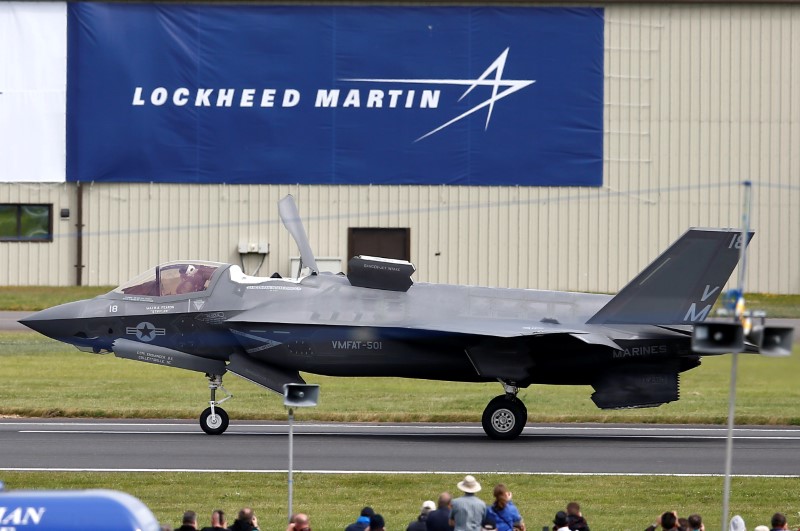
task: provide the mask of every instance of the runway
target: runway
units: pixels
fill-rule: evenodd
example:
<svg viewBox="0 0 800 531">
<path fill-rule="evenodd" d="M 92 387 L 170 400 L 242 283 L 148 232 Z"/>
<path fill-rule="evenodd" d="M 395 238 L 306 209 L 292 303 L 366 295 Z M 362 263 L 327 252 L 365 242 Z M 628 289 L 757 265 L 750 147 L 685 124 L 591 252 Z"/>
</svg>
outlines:
<svg viewBox="0 0 800 531">
<path fill-rule="evenodd" d="M 337 473 L 477 473 L 500 472 L 535 474 L 684 475 L 721 475 L 724 470 L 725 427 L 713 426 L 614 425 L 581 424 L 529 425 L 518 440 L 506 442 L 488 440 L 479 424 L 344 424 L 303 423 L 294 425 L 294 470 L 298 472 Z M 284 422 L 234 422 L 223 436 L 206 436 L 193 421 L 129 421 L 0 419 L 0 470 L 187 471 L 207 472 L 222 471 L 281 472 L 288 468 L 288 425 Z M 735 429 L 733 474 L 744 476 L 800 476 L 800 427 L 750 427 Z"/>
</svg>

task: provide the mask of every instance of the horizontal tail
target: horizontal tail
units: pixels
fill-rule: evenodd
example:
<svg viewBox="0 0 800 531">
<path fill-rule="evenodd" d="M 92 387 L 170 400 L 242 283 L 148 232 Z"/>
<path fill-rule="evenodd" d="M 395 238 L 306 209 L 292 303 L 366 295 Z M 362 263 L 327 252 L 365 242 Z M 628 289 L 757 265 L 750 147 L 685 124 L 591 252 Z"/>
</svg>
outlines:
<svg viewBox="0 0 800 531">
<path fill-rule="evenodd" d="M 644 324 L 667 325 L 690 324 L 703 321 L 709 313 L 738 262 L 741 248 L 741 232 L 735 229 L 703 229 L 691 228 L 686 233 L 627 285 L 586 323 L 591 324 Z M 753 232 L 749 233 L 748 242 L 752 238 Z"/>
</svg>

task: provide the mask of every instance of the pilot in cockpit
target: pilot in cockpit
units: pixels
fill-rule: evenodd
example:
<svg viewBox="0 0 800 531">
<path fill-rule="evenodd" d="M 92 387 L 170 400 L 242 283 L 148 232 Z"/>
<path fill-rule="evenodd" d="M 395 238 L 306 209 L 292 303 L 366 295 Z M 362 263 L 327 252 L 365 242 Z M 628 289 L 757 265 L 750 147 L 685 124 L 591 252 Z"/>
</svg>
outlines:
<svg viewBox="0 0 800 531">
<path fill-rule="evenodd" d="M 205 283 L 207 279 L 199 270 L 197 267 L 191 264 L 187 264 L 187 265 L 179 269 L 180 277 L 180 281 L 176 289 L 176 293 L 179 294 L 191 293 L 205 290 Z"/>
</svg>

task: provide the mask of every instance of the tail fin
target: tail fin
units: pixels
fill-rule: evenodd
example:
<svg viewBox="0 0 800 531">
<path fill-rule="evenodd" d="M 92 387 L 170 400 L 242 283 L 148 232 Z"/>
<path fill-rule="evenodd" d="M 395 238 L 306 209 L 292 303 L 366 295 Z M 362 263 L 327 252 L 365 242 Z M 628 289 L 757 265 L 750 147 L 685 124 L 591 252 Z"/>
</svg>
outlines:
<svg viewBox="0 0 800 531">
<path fill-rule="evenodd" d="M 741 232 L 735 229 L 703 229 L 691 228 L 686 233 L 627 285 L 598 312 L 590 318 L 587 324 L 645 324 L 666 325 L 691 324 L 704 320 L 709 313 L 739 260 L 741 241 Z M 748 244 L 754 233 L 749 232 Z"/>
</svg>

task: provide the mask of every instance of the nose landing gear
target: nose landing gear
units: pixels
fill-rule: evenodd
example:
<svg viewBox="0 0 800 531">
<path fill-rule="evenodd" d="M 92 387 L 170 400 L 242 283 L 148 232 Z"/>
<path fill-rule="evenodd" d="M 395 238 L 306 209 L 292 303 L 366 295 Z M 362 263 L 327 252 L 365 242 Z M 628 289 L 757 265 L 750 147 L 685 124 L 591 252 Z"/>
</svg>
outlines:
<svg viewBox="0 0 800 531">
<path fill-rule="evenodd" d="M 222 375 L 217 375 L 205 374 L 209 381 L 210 397 L 210 407 L 205 409 L 200 416 L 199 421 L 201 427 L 206 434 L 213 435 L 219 435 L 225 432 L 229 424 L 229 417 L 226 411 L 222 408 L 218 406 L 233 396 L 227 391 L 222 384 Z M 227 395 L 219 401 L 216 400 L 216 392 L 218 388 Z"/>
</svg>

